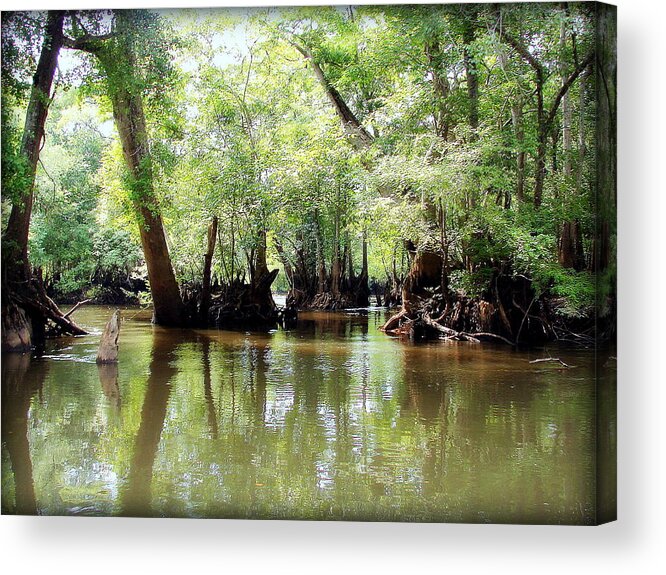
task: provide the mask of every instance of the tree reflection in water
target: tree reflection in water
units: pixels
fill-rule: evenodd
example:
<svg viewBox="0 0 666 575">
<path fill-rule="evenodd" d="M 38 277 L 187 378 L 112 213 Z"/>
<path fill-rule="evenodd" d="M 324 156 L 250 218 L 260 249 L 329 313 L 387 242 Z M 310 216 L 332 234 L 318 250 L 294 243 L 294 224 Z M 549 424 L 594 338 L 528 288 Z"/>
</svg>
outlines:
<svg viewBox="0 0 666 575">
<path fill-rule="evenodd" d="M 303 313 L 296 330 L 267 333 L 159 329 L 143 318 L 126 322 L 118 369 L 101 370 L 89 361 L 92 338 L 77 339 L 71 346 L 33 364 L 3 364 L 3 455 L 11 463 L 3 474 L 3 510 L 10 512 L 72 513 L 164 516 L 457 521 L 501 521 L 590 523 L 594 516 L 594 354 L 567 356 L 578 368 L 566 371 L 529 364 L 530 355 L 499 347 L 464 343 L 413 345 L 378 334 L 380 312 L 366 316 L 336 313 Z M 102 321 L 108 312 L 92 308 L 80 311 Z M 44 378 L 42 401 L 29 400 Z M 14 504 L 14 468 L 17 486 Z"/>
<path fill-rule="evenodd" d="M 3 464 L 2 495 L 2 512 L 26 515 L 34 515 L 38 513 L 33 476 L 33 471 L 28 434 L 29 409 L 34 396 L 42 387 L 48 368 L 47 363 L 36 360 L 32 360 L 30 354 L 2 354 L 2 445 L 8 454 L 14 481 L 14 500 L 11 501 L 11 490 L 6 479 L 9 470 Z"/>
<path fill-rule="evenodd" d="M 153 332 L 153 341 L 152 354 L 143 406 L 141 412 L 141 422 L 135 441 L 128 479 L 122 498 L 122 514 L 128 516 L 150 516 L 153 512 L 151 506 L 152 500 L 151 485 L 153 473 L 153 467 L 165 420 L 168 403 L 172 388 L 171 381 L 178 371 L 174 364 L 177 339 L 163 329 L 155 328 Z"/>
</svg>

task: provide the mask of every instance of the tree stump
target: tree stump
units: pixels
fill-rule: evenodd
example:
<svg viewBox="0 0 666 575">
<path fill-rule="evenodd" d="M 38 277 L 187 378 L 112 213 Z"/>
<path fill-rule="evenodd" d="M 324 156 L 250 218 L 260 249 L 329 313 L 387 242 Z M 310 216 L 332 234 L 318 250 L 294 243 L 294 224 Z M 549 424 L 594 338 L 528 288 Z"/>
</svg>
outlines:
<svg viewBox="0 0 666 575">
<path fill-rule="evenodd" d="M 120 326 L 120 310 L 116 310 L 107 324 L 102 335 L 96 361 L 96 363 L 101 364 L 116 363 L 118 360 L 118 342 Z"/>
</svg>

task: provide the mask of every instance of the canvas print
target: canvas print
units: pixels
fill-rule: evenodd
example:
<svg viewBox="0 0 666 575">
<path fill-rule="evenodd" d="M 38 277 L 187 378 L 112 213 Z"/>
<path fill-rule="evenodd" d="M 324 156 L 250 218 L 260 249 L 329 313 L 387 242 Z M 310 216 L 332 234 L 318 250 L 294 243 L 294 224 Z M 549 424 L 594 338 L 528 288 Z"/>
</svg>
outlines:
<svg viewBox="0 0 666 575">
<path fill-rule="evenodd" d="M 2 514 L 496 523 L 597 524 L 615 519 L 616 233 L 616 12 L 613 6 L 590 2 L 172 9 L 7 11 L 2 13 Z"/>
</svg>

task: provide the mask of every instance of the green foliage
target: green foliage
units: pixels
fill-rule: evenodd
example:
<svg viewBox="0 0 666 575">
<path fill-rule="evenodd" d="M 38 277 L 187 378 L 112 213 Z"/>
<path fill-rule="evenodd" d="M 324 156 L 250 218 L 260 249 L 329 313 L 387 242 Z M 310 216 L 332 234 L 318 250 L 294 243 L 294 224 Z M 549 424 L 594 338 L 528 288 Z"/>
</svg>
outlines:
<svg viewBox="0 0 666 575">
<path fill-rule="evenodd" d="M 207 227 L 214 215 L 220 220 L 212 275 L 221 282 L 249 275 L 263 237 L 267 238 L 269 266 L 304 264 L 312 271 L 322 257 L 330 274 L 332 257 L 346 248 L 359 269 L 363 237 L 367 238 L 369 275 L 381 281 L 405 276 L 409 265 L 405 243 L 448 255 L 451 289 L 469 296 L 481 295 L 498 273 L 529 278 L 537 293 L 557 297 L 559 313 L 572 317 L 588 314 L 594 299 L 595 277 L 588 272 L 565 269 L 558 263 L 558 242 L 563 223 L 577 221 L 588 260 L 594 237 L 594 86 L 575 81 L 569 89 L 572 149 L 564 150 L 562 109 L 556 109 L 549 144 L 543 202 L 537 210 L 533 205 L 538 139 L 534 69 L 501 34 L 495 9 L 479 5 L 450 5 L 258 10 L 249 15 L 233 12 L 85 12 L 67 20 L 67 34 L 74 38 L 113 31 L 99 58 L 78 55 L 73 91 L 58 94 L 50 113 L 31 238 L 32 260 L 59 281 L 60 290 L 79 289 L 96 277 L 116 282 L 139 267 L 137 205 L 162 213 L 173 264 L 180 281 L 201 282 Z M 544 68 L 543 100 L 548 109 L 562 85 L 562 70 L 572 70 L 593 45 L 593 20 L 586 6 L 545 4 L 502 6 L 502 30 L 528 49 Z M 31 62 L 41 19 L 3 16 L 3 207 L 24 184 L 18 148 L 26 77 L 19 64 Z M 107 96 L 120 92 L 140 95 L 147 121 L 149 155 L 131 176 L 126 168 L 117 134 L 112 131 Z M 325 88 L 334 90 L 373 138 L 372 145 L 359 148 L 347 137 Z M 610 293 L 613 271 L 601 279 L 600 293 Z M 478 82 L 478 98 L 469 93 L 472 74 Z M 323 71 L 325 84 L 313 74 L 312 61 Z M 478 126 L 471 126 L 470 112 L 478 107 Z M 282 273 L 275 286 L 288 288 Z M 523 197 L 518 197 L 518 181 L 523 181 Z"/>
<path fill-rule="evenodd" d="M 577 272 L 554 264 L 542 270 L 539 279 L 540 283 L 543 284 L 548 281 L 553 294 L 561 298 L 557 305 L 556 312 L 564 317 L 589 317 L 593 314 L 597 292 L 595 275 L 588 272 Z"/>
<path fill-rule="evenodd" d="M 43 269 L 44 274 L 58 296 L 68 296 L 85 290 L 93 282 L 120 284 L 141 262 L 140 250 L 135 239 L 125 227 L 125 222 L 114 214 L 120 209 L 107 197 L 101 195 L 104 157 L 108 153 L 110 140 L 99 130 L 106 120 L 91 100 L 80 100 L 76 91 L 70 91 L 53 104 L 48 120 L 47 131 L 50 135 L 50 144 L 42 153 L 36 184 L 35 204 L 31 228 L 30 247 L 32 264 Z"/>
</svg>

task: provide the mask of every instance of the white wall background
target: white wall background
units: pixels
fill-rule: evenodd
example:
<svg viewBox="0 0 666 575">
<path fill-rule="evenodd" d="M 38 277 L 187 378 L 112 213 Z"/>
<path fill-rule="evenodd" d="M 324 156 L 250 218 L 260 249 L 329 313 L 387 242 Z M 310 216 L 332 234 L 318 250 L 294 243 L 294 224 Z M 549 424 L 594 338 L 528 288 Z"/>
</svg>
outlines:
<svg viewBox="0 0 666 575">
<path fill-rule="evenodd" d="M 664 336 L 665 263 L 664 250 L 666 179 L 665 113 L 666 101 L 666 33 L 663 3 L 657 0 L 617 0 L 619 17 L 619 216 L 620 222 L 619 399 L 619 522 L 599 528 L 238 521 L 212 520 L 206 521 L 125 519 L 0 517 L 0 568 L 6 573 L 92 574 L 155 573 L 198 573 L 204 570 L 249 573 L 396 573 L 421 574 L 427 571 L 560 574 L 593 573 L 666 573 L 666 557 L 663 521 L 666 480 L 666 416 L 666 391 Z M 135 7 L 131 1 L 4 0 L 3 9 Z M 311 1 L 198 0 L 191 5 L 251 5 L 315 3 Z M 184 0 L 138 0 L 137 6 L 163 7 L 188 5 Z"/>
</svg>

